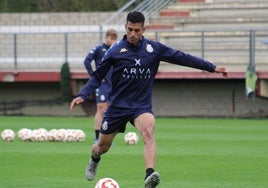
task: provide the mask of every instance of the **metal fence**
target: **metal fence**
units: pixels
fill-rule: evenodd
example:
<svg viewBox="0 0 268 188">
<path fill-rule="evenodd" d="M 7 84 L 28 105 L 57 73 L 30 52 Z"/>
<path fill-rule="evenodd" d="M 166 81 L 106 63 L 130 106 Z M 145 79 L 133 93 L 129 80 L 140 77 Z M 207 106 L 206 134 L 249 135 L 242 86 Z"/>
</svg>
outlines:
<svg viewBox="0 0 268 188">
<path fill-rule="evenodd" d="M 27 71 L 60 70 L 61 65 L 65 62 L 69 62 L 70 66 L 72 70 L 79 70 L 84 69 L 83 61 L 87 54 L 95 45 L 99 44 L 100 36 L 104 33 L 96 32 L 67 32 L 57 33 L 46 32 L 42 33 L 10 33 L 0 34 L 0 71 Z M 209 60 L 217 64 L 226 66 L 233 70 L 244 71 L 249 64 L 256 64 L 256 70 L 268 71 L 268 46 L 263 42 L 268 36 L 268 30 L 195 30 L 189 31 L 169 30 L 147 31 L 144 33 L 146 37 L 163 43 L 172 47 L 183 51 Z M 177 71 L 172 66 L 163 64 L 159 69 Z M 119 39 L 123 36 L 124 32 L 119 32 Z"/>
</svg>

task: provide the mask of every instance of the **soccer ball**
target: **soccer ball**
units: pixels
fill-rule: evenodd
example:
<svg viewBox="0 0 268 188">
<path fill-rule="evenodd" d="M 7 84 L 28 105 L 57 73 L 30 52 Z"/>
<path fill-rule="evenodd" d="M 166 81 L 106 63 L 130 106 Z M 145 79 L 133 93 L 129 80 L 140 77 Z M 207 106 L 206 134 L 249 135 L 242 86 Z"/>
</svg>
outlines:
<svg viewBox="0 0 268 188">
<path fill-rule="evenodd" d="M 56 141 L 56 139 L 57 129 L 52 129 L 48 131 L 48 140 L 51 141 Z"/>
<path fill-rule="evenodd" d="M 77 132 L 77 140 L 81 142 L 81 141 L 85 141 L 86 135 L 84 131 L 80 129 L 79 129 L 75 132 Z"/>
<path fill-rule="evenodd" d="M 2 131 L 1 136 L 4 141 L 10 142 L 14 140 L 15 139 L 15 135 L 16 135 L 14 131 L 11 129 L 6 129 Z"/>
<path fill-rule="evenodd" d="M 125 134 L 124 139 L 125 143 L 131 145 L 137 144 L 139 139 L 138 135 L 134 132 L 129 132 Z"/>
<path fill-rule="evenodd" d="M 60 128 L 62 129 L 57 129 L 56 134 L 53 136 L 55 136 L 54 141 L 58 141 L 59 142 L 64 141 L 65 137 L 67 133 L 66 129 Z"/>
<path fill-rule="evenodd" d="M 95 188 L 120 188 L 119 185 L 114 179 L 110 178 L 103 178 L 101 179 L 96 183 Z"/>
<path fill-rule="evenodd" d="M 66 129 L 65 136 L 63 140 L 65 142 L 72 142 L 77 141 L 78 137 L 77 139 L 76 130 L 77 129 Z"/>
<path fill-rule="evenodd" d="M 18 138 L 23 141 L 29 141 L 31 138 L 32 130 L 27 128 L 23 128 L 19 130 L 18 133 Z"/>
<path fill-rule="evenodd" d="M 48 140 L 48 131 L 44 128 L 38 128 L 40 129 L 36 129 L 35 132 L 35 141 L 43 142 Z"/>
</svg>

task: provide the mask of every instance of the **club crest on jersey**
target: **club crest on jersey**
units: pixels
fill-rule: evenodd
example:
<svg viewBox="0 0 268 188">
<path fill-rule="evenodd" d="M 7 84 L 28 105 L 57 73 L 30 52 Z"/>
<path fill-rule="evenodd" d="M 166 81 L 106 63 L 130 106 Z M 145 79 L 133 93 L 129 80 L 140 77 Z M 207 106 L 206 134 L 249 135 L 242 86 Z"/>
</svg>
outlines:
<svg viewBox="0 0 268 188">
<path fill-rule="evenodd" d="M 101 51 L 106 52 L 106 49 L 104 48 L 101 49 L 103 50 Z"/>
<path fill-rule="evenodd" d="M 119 53 L 123 53 L 129 51 L 125 48 L 122 48 Z"/>
<path fill-rule="evenodd" d="M 153 46 L 152 48 L 151 44 L 147 44 L 146 48 L 147 52 L 152 53 L 153 51 Z"/>
<path fill-rule="evenodd" d="M 101 101 L 105 101 L 105 95 L 101 95 L 100 98 Z"/>
<path fill-rule="evenodd" d="M 104 131 L 108 129 L 108 122 L 106 121 L 104 121 L 102 125 L 102 128 Z"/>
</svg>

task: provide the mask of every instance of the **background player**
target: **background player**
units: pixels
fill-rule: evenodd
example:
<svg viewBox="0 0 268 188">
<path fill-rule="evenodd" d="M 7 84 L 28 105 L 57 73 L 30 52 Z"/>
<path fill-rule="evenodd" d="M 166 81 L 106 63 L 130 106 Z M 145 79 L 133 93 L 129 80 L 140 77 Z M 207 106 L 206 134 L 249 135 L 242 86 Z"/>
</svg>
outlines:
<svg viewBox="0 0 268 188">
<path fill-rule="evenodd" d="M 94 119 L 95 139 L 95 142 L 97 142 L 99 137 L 99 133 L 103 116 L 104 112 L 107 108 L 109 104 L 109 97 L 111 90 L 111 70 L 102 81 L 100 87 L 95 90 L 96 98 L 97 109 L 96 112 Z M 95 63 L 95 68 L 98 68 L 103 57 L 106 52 L 116 41 L 118 36 L 116 30 L 112 29 L 110 29 L 106 31 L 106 34 L 103 43 L 99 45 L 94 47 L 88 54 L 84 61 L 84 65 L 87 71 L 90 76 L 93 76 L 93 69 L 92 65 L 93 59 Z"/>
</svg>

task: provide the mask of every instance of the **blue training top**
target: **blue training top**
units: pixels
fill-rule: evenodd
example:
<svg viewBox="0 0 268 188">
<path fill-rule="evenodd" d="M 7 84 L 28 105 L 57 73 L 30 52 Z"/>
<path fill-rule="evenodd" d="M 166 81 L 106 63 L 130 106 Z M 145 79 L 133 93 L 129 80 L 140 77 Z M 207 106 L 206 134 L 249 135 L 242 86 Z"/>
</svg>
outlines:
<svg viewBox="0 0 268 188">
<path fill-rule="evenodd" d="M 84 61 L 84 65 L 87 71 L 90 76 L 93 76 L 94 71 L 93 70 L 92 66 L 92 62 L 94 59 L 96 69 L 99 67 L 103 57 L 106 52 L 110 47 L 104 43 L 101 44 L 96 46 L 89 52 Z M 112 86 L 111 85 L 111 72 L 110 70 L 106 76 L 105 75 L 105 79 L 102 83 L 101 87 L 103 91 L 110 92 Z"/>
<path fill-rule="evenodd" d="M 152 108 L 152 86 L 161 60 L 169 63 L 205 70 L 210 72 L 214 72 L 216 66 L 209 62 L 200 58 L 190 55 L 178 50 L 173 49 L 159 42 L 148 40 L 144 36 L 137 47 L 127 42 L 125 35 L 122 40 L 113 45 L 106 53 L 100 65 L 93 75 L 84 86 L 79 93 L 79 96 L 85 99 L 97 88 L 109 70 L 111 66 L 113 67 L 112 72 L 112 89 L 110 97 L 110 106 L 114 107 L 129 108 Z"/>
</svg>

